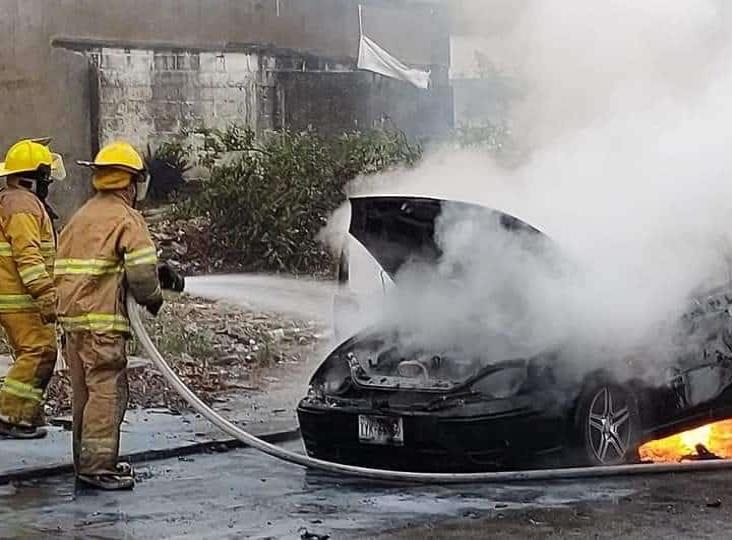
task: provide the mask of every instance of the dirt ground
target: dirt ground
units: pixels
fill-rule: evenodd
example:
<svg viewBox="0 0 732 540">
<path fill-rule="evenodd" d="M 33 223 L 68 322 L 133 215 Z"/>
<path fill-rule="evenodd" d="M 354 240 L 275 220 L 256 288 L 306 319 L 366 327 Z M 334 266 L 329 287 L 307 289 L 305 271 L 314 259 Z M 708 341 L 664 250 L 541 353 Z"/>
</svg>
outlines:
<svg viewBox="0 0 732 540">
<path fill-rule="evenodd" d="M 576 538 L 613 539 L 623 538 L 648 540 L 678 538 L 732 538 L 732 474 L 725 472 L 669 475 L 617 480 L 637 489 L 635 494 L 610 501 L 583 503 L 563 507 L 505 511 L 498 507 L 488 515 L 469 514 L 460 519 L 400 530 L 378 536 L 378 538 L 391 540 L 430 539 L 553 539 Z"/>
</svg>

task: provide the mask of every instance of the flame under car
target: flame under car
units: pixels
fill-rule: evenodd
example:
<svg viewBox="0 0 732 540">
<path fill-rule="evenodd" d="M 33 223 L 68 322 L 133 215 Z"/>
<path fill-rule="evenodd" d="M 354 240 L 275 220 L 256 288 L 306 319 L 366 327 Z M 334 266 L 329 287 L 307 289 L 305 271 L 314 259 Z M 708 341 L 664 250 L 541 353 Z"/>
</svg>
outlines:
<svg viewBox="0 0 732 540">
<path fill-rule="evenodd" d="M 502 470 L 545 462 L 555 465 L 611 465 L 636 461 L 641 444 L 732 416 L 732 339 L 729 310 L 732 287 L 720 287 L 696 299 L 681 323 L 690 338 L 679 345 L 679 353 L 667 361 L 666 378 L 651 383 L 635 371 L 647 360 L 640 351 L 633 362 L 626 358 L 612 359 L 625 369 L 614 370 L 612 364 L 578 375 L 561 346 L 548 350 L 515 352 L 508 346 L 504 357 L 474 355 L 466 357 L 451 351 L 402 347 L 393 328 L 368 329 L 347 340 L 330 353 L 312 377 L 308 394 L 299 404 L 297 412 L 306 449 L 311 457 L 348 464 L 406 471 L 461 472 Z M 352 215 L 350 233 L 371 253 L 388 275 L 395 276 L 408 263 L 435 264 L 443 256 L 436 240 L 436 224 L 445 209 L 480 216 L 508 235 L 520 235 L 548 245 L 551 241 L 534 227 L 503 212 L 470 204 L 426 198 L 402 197 L 369 197 L 351 199 Z M 623 372 L 622 380 L 612 373 Z"/>
</svg>

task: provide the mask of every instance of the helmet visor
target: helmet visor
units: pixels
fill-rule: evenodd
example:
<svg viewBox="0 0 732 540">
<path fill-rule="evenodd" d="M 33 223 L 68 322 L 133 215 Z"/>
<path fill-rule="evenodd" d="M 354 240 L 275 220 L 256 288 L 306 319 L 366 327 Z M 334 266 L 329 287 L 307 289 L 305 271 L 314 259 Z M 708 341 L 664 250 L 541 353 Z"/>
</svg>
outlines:
<svg viewBox="0 0 732 540">
<path fill-rule="evenodd" d="M 50 178 L 55 181 L 60 181 L 65 179 L 67 175 L 62 156 L 56 153 L 52 153 L 52 160 Z"/>
<path fill-rule="evenodd" d="M 138 180 L 136 183 L 136 194 L 135 198 L 137 202 L 143 202 L 147 195 L 149 189 L 150 181 L 150 176 L 148 172 L 144 171 L 138 175 Z"/>
</svg>

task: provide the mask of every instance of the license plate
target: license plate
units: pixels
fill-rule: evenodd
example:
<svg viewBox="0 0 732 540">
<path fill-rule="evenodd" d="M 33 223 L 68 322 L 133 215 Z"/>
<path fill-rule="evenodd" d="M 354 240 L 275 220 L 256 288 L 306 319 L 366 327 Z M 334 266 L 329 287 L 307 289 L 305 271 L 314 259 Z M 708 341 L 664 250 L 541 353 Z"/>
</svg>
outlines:
<svg viewBox="0 0 732 540">
<path fill-rule="evenodd" d="M 359 415 L 358 419 L 359 435 L 359 442 L 366 444 L 396 446 L 404 446 L 404 436 L 403 419 L 400 417 L 390 417 Z"/>
</svg>

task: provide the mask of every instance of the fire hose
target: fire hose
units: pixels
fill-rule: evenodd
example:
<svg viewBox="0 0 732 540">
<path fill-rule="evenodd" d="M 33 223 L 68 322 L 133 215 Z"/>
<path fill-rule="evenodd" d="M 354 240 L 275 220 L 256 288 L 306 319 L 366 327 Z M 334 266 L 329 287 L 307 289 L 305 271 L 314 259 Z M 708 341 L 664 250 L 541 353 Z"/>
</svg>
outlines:
<svg viewBox="0 0 732 540">
<path fill-rule="evenodd" d="M 631 464 L 607 466 L 471 473 L 421 473 L 365 468 L 320 460 L 270 444 L 243 430 L 224 418 L 208 406 L 189 389 L 165 360 L 153 342 L 142 321 L 139 308 L 130 294 L 127 304 L 131 325 L 141 344 L 156 366 L 170 385 L 196 411 L 225 433 L 245 444 L 274 458 L 302 467 L 327 473 L 380 481 L 431 484 L 501 483 L 528 481 L 542 481 L 566 479 L 597 478 L 630 475 L 642 475 L 668 473 L 713 471 L 732 468 L 732 460 L 716 460 L 674 463 Z"/>
</svg>

